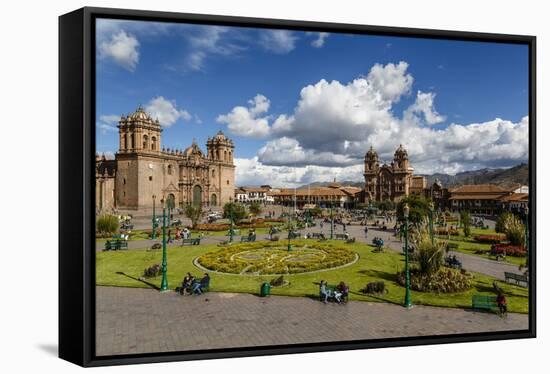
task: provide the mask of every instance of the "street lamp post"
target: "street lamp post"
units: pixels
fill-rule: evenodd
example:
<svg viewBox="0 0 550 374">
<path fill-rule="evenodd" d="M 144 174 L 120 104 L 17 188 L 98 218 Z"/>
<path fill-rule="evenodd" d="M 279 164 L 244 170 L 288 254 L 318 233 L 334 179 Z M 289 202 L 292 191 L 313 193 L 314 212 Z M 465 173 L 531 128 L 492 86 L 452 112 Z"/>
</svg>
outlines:
<svg viewBox="0 0 550 374">
<path fill-rule="evenodd" d="M 333 201 L 331 197 L 330 214 L 330 219 L 331 217 L 330 224 L 330 238 L 332 241 L 333 237 L 334 227 L 333 208 Z"/>
<path fill-rule="evenodd" d="M 529 267 L 529 209 L 527 205 L 524 209 L 525 217 L 525 240 L 526 258 L 526 267 Z"/>
<path fill-rule="evenodd" d="M 433 201 L 430 201 L 429 206 L 429 231 L 432 247 L 434 244 L 434 235 L 433 222 L 433 218 L 434 206 Z"/>
<path fill-rule="evenodd" d="M 232 243 L 233 241 L 234 230 L 233 213 L 233 200 L 234 199 L 230 198 L 230 233 L 229 242 Z"/>
<path fill-rule="evenodd" d="M 408 308 L 412 307 L 410 291 L 410 282 L 409 259 L 408 236 L 408 229 L 409 207 L 406 203 L 403 208 L 403 215 L 405 220 L 404 229 L 405 238 L 404 242 L 405 250 L 405 282 L 406 290 L 404 303 L 404 307 Z"/>
<path fill-rule="evenodd" d="M 292 250 L 291 241 L 291 234 L 292 230 L 291 225 L 291 206 L 289 203 L 288 216 L 288 235 L 287 239 L 288 241 L 287 246 L 287 250 L 290 252 Z"/>
<path fill-rule="evenodd" d="M 157 225 L 156 222 L 155 207 L 156 195 L 152 195 L 153 203 L 153 208 L 152 227 L 152 231 L 151 238 L 152 240 L 156 239 L 156 229 Z"/>
<path fill-rule="evenodd" d="M 161 201 L 163 208 L 163 215 L 162 238 L 162 278 L 160 290 L 162 292 L 168 291 L 167 270 L 167 262 L 166 239 L 166 202 L 164 198 Z"/>
</svg>

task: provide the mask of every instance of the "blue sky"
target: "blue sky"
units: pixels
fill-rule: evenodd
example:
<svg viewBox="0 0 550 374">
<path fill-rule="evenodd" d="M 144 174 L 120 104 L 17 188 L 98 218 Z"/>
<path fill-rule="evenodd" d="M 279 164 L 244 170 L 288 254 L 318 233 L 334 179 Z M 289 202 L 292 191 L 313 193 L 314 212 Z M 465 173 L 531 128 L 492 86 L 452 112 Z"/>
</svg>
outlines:
<svg viewBox="0 0 550 374">
<path fill-rule="evenodd" d="M 271 180 L 282 185 L 292 185 L 330 178 L 361 180 L 362 158 L 370 145 L 375 147 L 383 160 L 389 160 L 397 146 L 402 143 L 407 148 L 416 171 L 424 173 L 443 172 L 452 173 L 485 167 L 508 167 L 527 160 L 528 98 L 528 47 L 522 45 L 287 31 L 110 20 L 98 20 L 97 28 L 97 152 L 115 153 L 117 148 L 116 118 L 134 111 L 139 103 L 160 120 L 164 128 L 162 142 L 165 147 L 184 149 L 195 139 L 203 147 L 207 137 L 221 130 L 234 140 L 238 184 L 256 184 Z"/>
</svg>

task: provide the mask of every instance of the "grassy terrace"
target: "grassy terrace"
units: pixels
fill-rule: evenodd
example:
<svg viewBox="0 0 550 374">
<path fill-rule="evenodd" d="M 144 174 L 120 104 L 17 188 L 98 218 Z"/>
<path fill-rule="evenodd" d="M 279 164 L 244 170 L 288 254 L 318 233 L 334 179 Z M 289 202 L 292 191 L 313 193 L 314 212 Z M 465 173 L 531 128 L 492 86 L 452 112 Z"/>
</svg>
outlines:
<svg viewBox="0 0 550 374">
<path fill-rule="evenodd" d="M 403 267 L 404 256 L 394 252 L 372 253 L 373 247 L 362 243 L 346 245 L 350 249 L 358 253 L 360 257 L 356 263 L 347 267 L 308 274 L 285 275 L 285 279 L 291 283 L 287 286 L 272 289 L 272 294 L 280 295 L 318 297 L 318 283 L 322 278 L 332 284 L 343 280 L 350 285 L 350 300 L 356 300 L 385 302 L 401 304 L 404 296 L 404 288 L 396 283 L 396 272 Z M 162 261 L 162 252 L 143 250 L 101 252 L 96 254 L 96 284 L 107 286 L 142 287 L 160 286 L 161 277 L 149 279 L 145 282 L 138 279 L 143 273 L 144 269 Z M 425 293 L 412 291 L 413 304 L 449 307 L 470 308 L 472 294 L 483 294 L 492 295 L 492 277 L 474 273 L 473 288 L 469 291 L 460 293 L 444 294 Z M 185 273 L 190 272 L 196 276 L 200 276 L 204 272 L 193 264 L 193 260 L 201 254 L 220 249 L 216 245 L 202 246 L 195 246 L 168 248 L 168 282 L 172 289 L 179 285 Z M 262 276 L 222 274 L 210 272 L 211 278 L 211 290 L 219 292 L 258 293 L 261 283 L 273 279 L 275 276 Z M 499 286 L 505 289 L 510 312 L 528 313 L 528 291 L 523 288 L 499 282 Z M 371 281 L 384 281 L 389 292 L 379 296 L 366 296 L 358 291 Z M 307 244 L 306 240 L 294 240 L 295 244 Z M 327 241 L 336 245 L 344 245 L 341 241 Z"/>
<path fill-rule="evenodd" d="M 474 237 L 478 235 L 495 235 L 496 231 L 493 229 L 486 229 L 472 228 L 472 233 L 470 237 L 465 237 L 461 228 L 458 236 L 450 236 L 450 240 L 444 235 L 436 235 L 436 237 L 458 245 L 457 251 L 459 252 L 484 258 L 488 258 L 488 254 L 476 254 L 475 251 L 480 250 L 490 251 L 492 245 L 475 242 Z M 525 265 L 525 258 L 521 257 L 506 256 L 505 262 L 517 265 Z"/>
</svg>

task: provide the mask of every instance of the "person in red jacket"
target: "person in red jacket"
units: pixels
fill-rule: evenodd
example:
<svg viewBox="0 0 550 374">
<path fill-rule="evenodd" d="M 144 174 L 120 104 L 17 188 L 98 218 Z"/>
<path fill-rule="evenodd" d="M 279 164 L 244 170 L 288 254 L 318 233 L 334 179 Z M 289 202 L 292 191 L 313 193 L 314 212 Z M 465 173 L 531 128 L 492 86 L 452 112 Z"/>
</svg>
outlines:
<svg viewBox="0 0 550 374">
<path fill-rule="evenodd" d="M 501 314 L 505 314 L 507 311 L 507 304 L 506 299 L 503 292 L 499 292 L 499 293 L 496 300 L 499 310 Z"/>
</svg>

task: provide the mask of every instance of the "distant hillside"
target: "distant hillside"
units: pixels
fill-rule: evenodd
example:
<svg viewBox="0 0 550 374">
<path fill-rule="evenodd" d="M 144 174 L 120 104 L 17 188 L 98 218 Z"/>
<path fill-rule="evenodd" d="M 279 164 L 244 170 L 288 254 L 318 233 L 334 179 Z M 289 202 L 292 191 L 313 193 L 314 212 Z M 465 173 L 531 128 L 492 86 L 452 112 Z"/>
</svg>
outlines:
<svg viewBox="0 0 550 374">
<path fill-rule="evenodd" d="M 514 167 L 506 169 L 483 169 L 458 173 L 455 175 L 450 175 L 437 173 L 432 175 L 425 175 L 428 181 L 428 185 L 430 185 L 438 178 L 445 187 L 458 186 L 468 184 L 495 184 L 503 186 L 507 186 L 519 183 L 525 185 L 529 185 L 529 172 L 527 164 L 521 164 Z"/>
<path fill-rule="evenodd" d="M 529 185 L 529 172 L 527 164 L 521 164 L 514 167 L 505 169 L 491 169 L 487 168 L 473 171 L 462 172 L 455 175 L 451 175 L 438 173 L 431 175 L 424 175 L 427 179 L 429 185 L 433 184 L 436 179 L 440 180 L 444 187 L 450 187 L 468 184 L 496 184 L 504 187 L 519 183 L 525 185 Z M 364 182 L 350 181 L 337 181 L 338 184 L 346 186 L 364 187 Z M 300 188 L 328 186 L 334 182 L 315 182 L 308 185 L 301 186 Z"/>
</svg>

